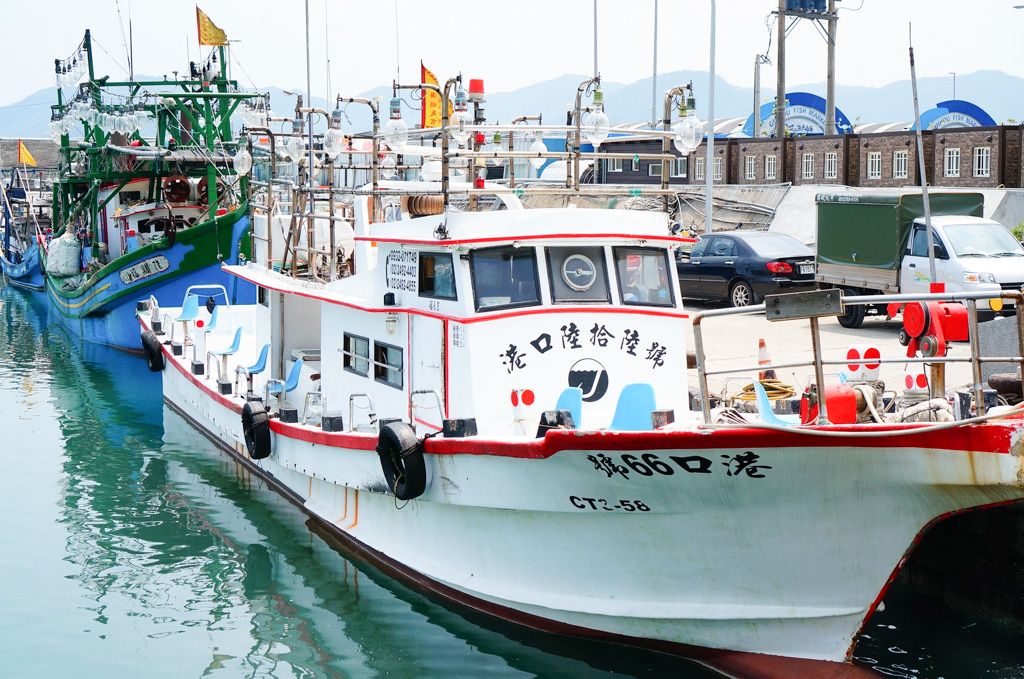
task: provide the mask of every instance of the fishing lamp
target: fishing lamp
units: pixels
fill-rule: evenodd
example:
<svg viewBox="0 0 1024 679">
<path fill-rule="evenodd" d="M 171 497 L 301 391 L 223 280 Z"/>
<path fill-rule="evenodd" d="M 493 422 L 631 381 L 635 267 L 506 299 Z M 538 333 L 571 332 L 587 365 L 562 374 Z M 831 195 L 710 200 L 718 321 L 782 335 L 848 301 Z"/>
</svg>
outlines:
<svg viewBox="0 0 1024 679">
<path fill-rule="evenodd" d="M 467 96 L 465 90 L 460 86 L 456 93 L 454 104 L 454 111 L 451 117 L 449 125 L 449 132 L 453 139 L 460 145 L 466 145 L 471 133 L 466 127 L 472 123 L 472 115 L 468 112 L 467 101 Z"/>
<path fill-rule="evenodd" d="M 408 127 L 401 115 L 401 99 L 398 97 L 392 97 L 390 103 L 390 118 L 384 129 L 385 144 L 393 151 L 398 152 L 407 144 L 408 138 Z"/>
<path fill-rule="evenodd" d="M 695 113 L 695 101 L 691 90 L 688 97 L 688 101 L 684 103 L 682 99 L 680 100 L 679 113 L 682 119 L 674 125 L 672 129 L 674 134 L 673 143 L 676 149 L 684 156 L 694 151 L 699 145 L 703 137 L 703 125 Z"/>
<path fill-rule="evenodd" d="M 253 158 L 247 147 L 244 135 L 239 141 L 239 148 L 233 159 L 233 167 L 237 175 L 246 175 L 252 167 L 253 163 Z"/>
<path fill-rule="evenodd" d="M 382 176 L 386 179 L 393 179 L 397 174 L 397 166 L 394 156 L 388 155 L 383 158 L 380 164 L 380 171 Z"/>
<path fill-rule="evenodd" d="M 591 112 L 583 126 L 583 133 L 588 142 L 592 144 L 596 149 L 603 143 L 608 136 L 609 130 L 609 121 L 608 116 L 604 113 L 603 92 L 598 84 L 593 96 L 593 100 L 594 110 Z"/>
<path fill-rule="evenodd" d="M 306 148 L 306 144 L 303 135 L 303 123 L 302 119 L 297 117 L 293 120 L 292 127 L 292 133 L 285 145 L 288 156 L 294 162 L 298 162 L 301 158 Z"/>
<path fill-rule="evenodd" d="M 545 153 L 547 148 L 542 140 L 543 134 L 542 130 L 536 133 L 535 139 L 529 147 L 529 151 L 533 153 Z M 539 170 L 541 166 L 545 163 L 546 158 L 538 156 L 529 158 L 529 161 L 532 167 Z"/>
<path fill-rule="evenodd" d="M 323 140 L 324 149 L 328 156 L 333 159 L 344 150 L 345 144 L 344 136 L 341 130 L 341 121 L 343 114 L 340 108 L 336 108 L 332 113 L 329 128 L 325 134 Z"/>
</svg>

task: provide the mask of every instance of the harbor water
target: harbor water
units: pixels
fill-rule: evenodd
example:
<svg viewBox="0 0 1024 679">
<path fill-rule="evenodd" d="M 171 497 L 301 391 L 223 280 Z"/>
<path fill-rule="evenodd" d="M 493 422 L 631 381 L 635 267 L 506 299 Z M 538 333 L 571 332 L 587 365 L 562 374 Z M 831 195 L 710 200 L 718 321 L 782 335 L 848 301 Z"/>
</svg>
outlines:
<svg viewBox="0 0 1024 679">
<path fill-rule="evenodd" d="M 651 652 L 535 632 L 446 605 L 383 574 L 321 532 L 304 513 L 251 476 L 162 403 L 159 374 L 150 373 L 142 359 L 77 341 L 47 321 L 45 300 L 6 287 L 0 291 L 0 422 L 2 426 L 0 501 L 0 653 L 3 677 L 474 677 L 677 677 L 703 679 L 718 676 L 685 660 Z M 870 621 L 857 648 L 857 659 L 883 676 L 956 679 L 1024 677 L 1024 646 L 1019 633 L 895 593 Z"/>
</svg>

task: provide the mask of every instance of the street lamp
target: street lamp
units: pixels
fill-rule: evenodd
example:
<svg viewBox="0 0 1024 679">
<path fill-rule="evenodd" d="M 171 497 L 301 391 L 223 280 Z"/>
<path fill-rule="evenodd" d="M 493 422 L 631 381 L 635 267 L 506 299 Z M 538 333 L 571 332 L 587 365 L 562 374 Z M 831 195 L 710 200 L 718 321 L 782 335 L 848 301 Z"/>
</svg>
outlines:
<svg viewBox="0 0 1024 679">
<path fill-rule="evenodd" d="M 956 72 L 947 72 L 953 76 L 953 100 L 956 100 Z"/>
</svg>

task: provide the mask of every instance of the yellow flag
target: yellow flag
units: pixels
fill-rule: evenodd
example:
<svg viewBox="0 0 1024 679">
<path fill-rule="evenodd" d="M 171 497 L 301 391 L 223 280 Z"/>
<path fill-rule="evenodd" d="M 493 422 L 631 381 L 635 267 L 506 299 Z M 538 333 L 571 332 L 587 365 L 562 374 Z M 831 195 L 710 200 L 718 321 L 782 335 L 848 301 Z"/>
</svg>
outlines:
<svg viewBox="0 0 1024 679">
<path fill-rule="evenodd" d="M 18 146 L 18 164 L 37 166 L 37 162 L 25 146 L 23 142 L 19 139 Z"/>
<path fill-rule="evenodd" d="M 425 89 L 422 92 L 422 102 L 421 127 L 425 129 L 441 127 L 441 95 L 433 90 Z M 430 84 L 437 86 L 439 83 L 435 75 L 428 69 L 423 64 L 421 59 L 421 83 Z"/>
<path fill-rule="evenodd" d="M 228 41 L 225 32 L 217 27 L 209 18 L 209 17 L 196 6 L 199 41 L 199 45 L 224 46 L 228 46 Z"/>
</svg>

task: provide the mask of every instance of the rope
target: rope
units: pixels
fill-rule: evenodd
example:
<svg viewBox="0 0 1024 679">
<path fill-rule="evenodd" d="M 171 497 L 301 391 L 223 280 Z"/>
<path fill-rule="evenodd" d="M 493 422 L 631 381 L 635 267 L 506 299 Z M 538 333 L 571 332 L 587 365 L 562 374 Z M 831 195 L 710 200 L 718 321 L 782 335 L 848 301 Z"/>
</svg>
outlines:
<svg viewBox="0 0 1024 679">
<path fill-rule="evenodd" d="M 768 396 L 769 400 L 778 400 L 788 398 L 794 396 L 796 392 L 794 387 L 777 379 L 764 379 L 759 381 Z M 734 393 L 731 397 L 733 400 L 748 401 L 752 401 L 756 400 L 753 383 L 749 383 L 738 392 Z"/>
</svg>

